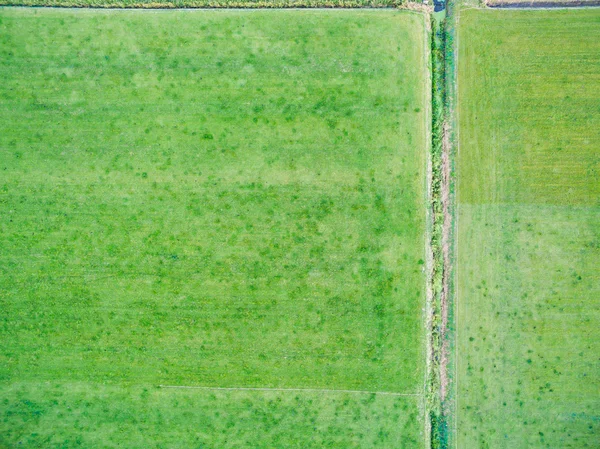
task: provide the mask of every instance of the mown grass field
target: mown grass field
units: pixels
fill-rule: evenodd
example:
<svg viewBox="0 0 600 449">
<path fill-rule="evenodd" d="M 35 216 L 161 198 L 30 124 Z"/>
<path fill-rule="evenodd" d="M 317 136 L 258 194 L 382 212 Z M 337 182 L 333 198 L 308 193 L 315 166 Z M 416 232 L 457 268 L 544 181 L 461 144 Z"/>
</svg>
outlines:
<svg viewBox="0 0 600 449">
<path fill-rule="evenodd" d="M 598 328 L 600 317 L 600 132 L 600 9 L 549 11 L 461 11 L 459 34 L 459 109 L 460 141 L 458 164 L 458 448 L 598 448 L 600 429 L 600 374 Z"/>
<path fill-rule="evenodd" d="M 0 9 L 0 216 L 1 279 L 0 364 L 0 447 L 361 447 L 423 447 L 424 320 L 425 174 L 429 101 L 424 17 L 400 11 L 190 11 L 162 12 Z M 345 389 L 394 392 L 412 396 L 335 393 L 184 390 L 161 389 L 158 385 Z"/>
</svg>

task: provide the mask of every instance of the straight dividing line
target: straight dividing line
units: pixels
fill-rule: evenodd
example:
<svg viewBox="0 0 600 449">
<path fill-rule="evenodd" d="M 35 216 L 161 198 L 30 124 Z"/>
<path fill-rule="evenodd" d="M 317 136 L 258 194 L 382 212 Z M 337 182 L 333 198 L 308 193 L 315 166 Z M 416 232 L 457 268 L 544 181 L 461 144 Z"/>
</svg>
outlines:
<svg viewBox="0 0 600 449">
<path fill-rule="evenodd" d="M 271 392 L 300 392 L 323 393 L 337 393 L 360 394 L 372 394 L 385 396 L 406 397 L 422 397 L 423 393 L 402 393 L 383 391 L 354 390 L 334 389 L 302 388 L 279 388 L 257 387 L 222 387 L 200 386 L 172 385 L 157 385 L 161 388 L 180 389 L 192 389 L 214 391 L 248 391 Z"/>
<path fill-rule="evenodd" d="M 169 11 L 218 11 L 222 10 L 241 11 L 265 11 L 286 10 L 299 11 L 314 10 L 318 11 L 345 10 L 364 10 L 368 11 L 391 10 L 414 11 L 414 10 L 394 5 L 371 6 L 335 6 L 331 7 L 325 6 L 286 6 L 284 5 L 271 7 L 259 6 L 238 6 L 234 7 L 224 6 L 212 6 L 208 5 L 198 6 L 169 7 L 169 3 L 164 3 L 165 6 L 154 7 L 150 6 L 125 6 L 121 7 L 112 5 L 111 6 L 93 5 L 82 6 L 66 5 L 27 5 L 23 4 L 9 5 L 0 5 L 0 9 L 42 9 L 57 10 L 64 9 L 86 11 L 132 11 L 137 10 L 158 12 Z M 253 5 L 251 2 L 247 5 Z"/>
</svg>

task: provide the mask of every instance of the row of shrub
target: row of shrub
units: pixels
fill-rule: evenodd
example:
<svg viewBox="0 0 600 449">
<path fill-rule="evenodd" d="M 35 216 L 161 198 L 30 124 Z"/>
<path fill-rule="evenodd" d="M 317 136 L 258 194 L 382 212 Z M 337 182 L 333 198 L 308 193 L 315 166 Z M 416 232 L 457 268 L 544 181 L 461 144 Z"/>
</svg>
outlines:
<svg viewBox="0 0 600 449">
<path fill-rule="evenodd" d="M 429 372 L 429 385 L 428 404 L 431 433 L 431 449 L 447 449 L 447 425 L 441 399 L 441 376 L 442 350 L 444 339 L 442 323 L 442 294 L 444 286 L 444 265 L 443 242 L 444 213 L 442 200 L 443 176 L 443 155 L 444 127 L 446 119 L 447 107 L 446 82 L 445 76 L 446 72 L 446 49 L 445 22 L 432 18 L 431 50 L 432 60 L 432 114 L 431 185 L 431 203 L 432 229 L 431 233 L 432 269 L 431 289 L 432 293 L 431 314 L 431 358 Z"/>
<path fill-rule="evenodd" d="M 404 5 L 404 0 L 0 0 L 0 6 L 34 6 L 57 7 L 72 7 L 113 8 L 135 8 L 158 9 L 189 8 L 359 8 L 363 7 L 378 8 L 398 7 Z"/>
</svg>

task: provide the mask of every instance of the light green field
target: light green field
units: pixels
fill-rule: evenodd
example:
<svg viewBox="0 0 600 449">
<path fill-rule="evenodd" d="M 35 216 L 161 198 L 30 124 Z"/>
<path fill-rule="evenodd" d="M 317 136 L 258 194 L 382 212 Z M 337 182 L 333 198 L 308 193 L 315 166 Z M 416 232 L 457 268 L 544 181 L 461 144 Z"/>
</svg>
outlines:
<svg viewBox="0 0 600 449">
<path fill-rule="evenodd" d="M 559 11 L 462 11 L 459 32 L 459 108 L 460 142 L 458 162 L 458 448 L 598 448 L 600 429 L 600 374 L 598 328 L 600 320 L 600 188 L 600 9 Z"/>
<path fill-rule="evenodd" d="M 2 9 L 0 13 L 0 242 L 1 256 L 0 447 L 340 447 L 423 447 L 424 320 L 425 170 L 429 102 L 424 17 L 400 11 L 207 11 L 143 12 Z M 392 392 L 415 396 L 292 392 L 178 390 L 160 389 L 158 385 L 347 389 Z"/>
<path fill-rule="evenodd" d="M 1 447 L 39 447 L 48 448 L 95 447 L 210 448 L 233 447 L 237 448 L 374 447 L 423 447 L 421 440 L 422 427 L 420 413 L 415 398 L 372 395 L 273 392 L 170 390 L 132 386 L 106 386 L 96 383 L 60 383 L 49 385 L 40 383 L 12 384 L 10 389 L 3 389 L 3 395 L 10 403 L 2 407 L 4 421 Z"/>
</svg>

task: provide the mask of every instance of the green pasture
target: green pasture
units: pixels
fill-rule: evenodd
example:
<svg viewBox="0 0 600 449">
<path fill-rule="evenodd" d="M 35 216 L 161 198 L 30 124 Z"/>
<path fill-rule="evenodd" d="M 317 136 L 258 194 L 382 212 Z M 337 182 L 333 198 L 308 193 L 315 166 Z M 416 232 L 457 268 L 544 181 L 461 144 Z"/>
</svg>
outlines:
<svg viewBox="0 0 600 449">
<path fill-rule="evenodd" d="M 429 96 L 424 16 L 398 11 L 180 11 L 166 12 L 15 9 L 0 9 L 0 280 L 0 404 L 0 447 L 384 447 L 423 447 L 425 239 L 425 162 L 428 140 Z M 334 393 L 183 390 L 161 389 L 159 385 L 344 389 L 393 392 L 411 396 Z"/>
<path fill-rule="evenodd" d="M 416 398 L 373 395 L 273 392 L 170 390 L 135 385 L 119 386 L 94 383 L 14 383 L 1 394 L 9 404 L 3 406 L 0 416 L 4 421 L 2 439 L 6 447 L 45 448 L 98 448 L 144 447 L 178 449 L 199 448 L 312 448 L 379 447 L 422 448 L 422 414 Z"/>
<path fill-rule="evenodd" d="M 533 11 L 462 11 L 460 15 L 458 89 L 460 141 L 458 152 L 458 380 L 458 448 L 597 448 L 600 431 L 600 345 L 597 331 L 600 320 L 600 176 L 600 10 Z"/>
</svg>

